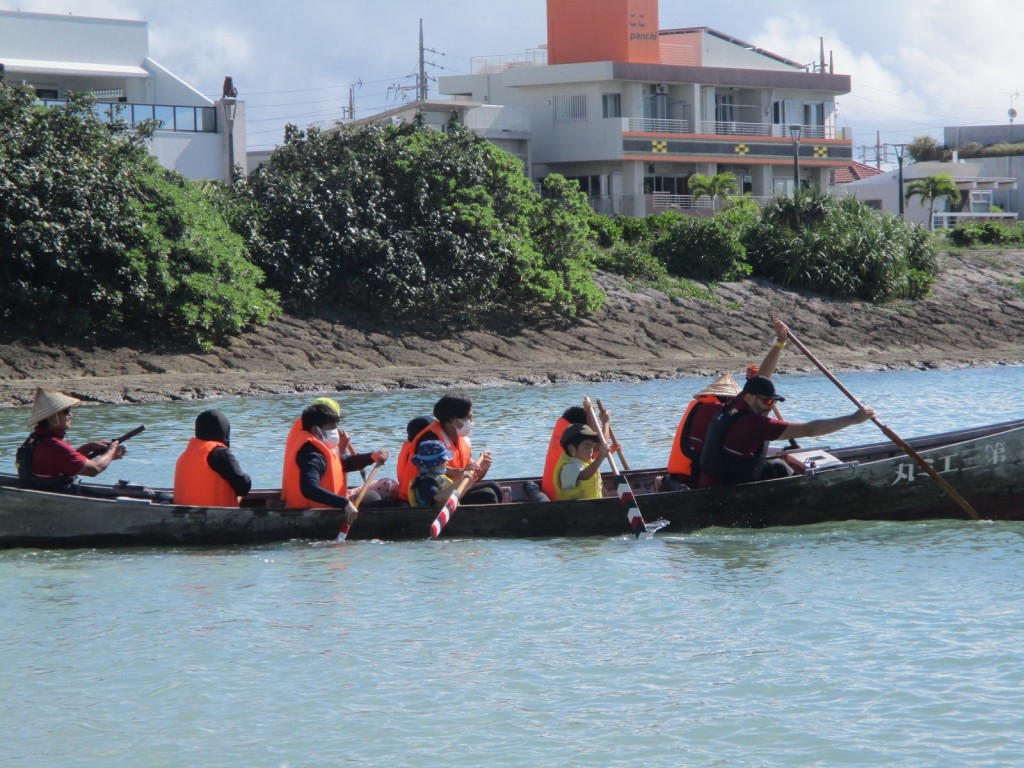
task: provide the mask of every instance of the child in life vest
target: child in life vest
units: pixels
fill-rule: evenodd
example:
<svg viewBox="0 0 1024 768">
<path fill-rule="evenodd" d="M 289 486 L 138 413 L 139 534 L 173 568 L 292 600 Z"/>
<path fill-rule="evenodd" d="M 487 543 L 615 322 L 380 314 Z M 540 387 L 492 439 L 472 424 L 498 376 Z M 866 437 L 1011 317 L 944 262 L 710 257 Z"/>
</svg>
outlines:
<svg viewBox="0 0 1024 768">
<path fill-rule="evenodd" d="M 412 460 L 419 470 L 419 474 L 410 482 L 408 497 L 410 506 L 440 508 L 450 497 L 457 484 L 448 474 L 447 462 L 452 458 L 452 451 L 448 449 L 439 441 L 427 440 L 421 442 Z M 476 473 L 476 462 L 470 462 L 471 466 L 462 471 L 463 475 Z"/>
<path fill-rule="evenodd" d="M 552 479 L 557 500 L 597 499 L 603 496 L 601 476 L 599 470 L 600 464 L 608 454 L 607 442 L 598 440 L 598 435 L 588 424 L 572 424 L 563 431 L 561 442 L 564 452 L 555 465 Z"/>
</svg>

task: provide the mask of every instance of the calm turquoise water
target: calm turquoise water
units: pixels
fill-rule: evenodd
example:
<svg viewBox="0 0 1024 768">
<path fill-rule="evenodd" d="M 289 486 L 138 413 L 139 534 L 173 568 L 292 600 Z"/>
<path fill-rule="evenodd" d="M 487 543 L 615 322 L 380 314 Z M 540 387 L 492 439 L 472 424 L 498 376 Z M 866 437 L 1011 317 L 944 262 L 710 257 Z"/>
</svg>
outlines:
<svg viewBox="0 0 1024 768">
<path fill-rule="evenodd" d="M 1024 526 L 945 521 L 919 524 L 858 523 L 760 531 L 711 530 L 638 542 L 627 539 L 332 544 L 300 542 L 260 548 L 54 552 L 27 550 L 0 551 L 0 766 L 765 766 L 840 765 L 1015 766 L 1024 763 L 1024 623 L 1020 587 L 1024 577 Z M 684 381 L 476 391 L 476 446 L 496 452 L 495 476 L 537 473 L 553 418 L 586 391 L 606 402 L 632 465 L 663 464 L 683 401 L 704 382 Z M 904 437 L 1024 416 L 1024 368 L 843 375 L 844 383 Z M 140 422 L 148 427 L 109 476 L 163 485 L 202 405 L 191 403 L 80 409 L 78 438 L 120 434 Z M 233 447 L 259 486 L 277 485 L 282 436 L 307 397 L 218 402 L 233 420 Z M 356 446 L 397 445 L 404 421 L 434 403 L 436 391 L 341 397 Z M 787 418 L 800 419 L 850 411 L 850 403 L 820 376 L 779 377 Z M 25 429 L 26 409 L 0 411 L 0 463 L 10 466 Z M 868 424 L 823 440 L 836 445 L 877 440 L 877 428 Z"/>
</svg>

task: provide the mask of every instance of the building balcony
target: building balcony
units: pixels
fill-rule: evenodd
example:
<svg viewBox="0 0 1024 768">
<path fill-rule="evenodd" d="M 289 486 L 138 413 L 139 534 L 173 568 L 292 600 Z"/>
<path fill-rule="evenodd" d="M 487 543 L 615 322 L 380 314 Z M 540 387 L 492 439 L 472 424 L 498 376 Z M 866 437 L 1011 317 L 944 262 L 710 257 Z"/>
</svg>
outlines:
<svg viewBox="0 0 1024 768">
<path fill-rule="evenodd" d="M 692 130 L 690 121 L 678 119 L 622 118 L 623 132 L 630 133 L 683 134 L 697 133 L 706 135 L 791 138 L 791 126 L 767 123 L 759 123 L 736 121 L 699 121 L 696 131 Z M 802 125 L 801 130 L 801 140 L 826 139 L 838 139 L 834 126 L 810 125 Z"/>
<path fill-rule="evenodd" d="M 217 133 L 217 107 L 160 105 L 138 103 L 97 101 L 92 109 L 97 118 L 104 122 L 124 121 L 133 126 L 147 120 L 157 120 L 159 130 L 190 133 Z M 62 99 L 42 99 L 36 102 L 46 107 L 59 106 L 67 103 Z"/>
</svg>

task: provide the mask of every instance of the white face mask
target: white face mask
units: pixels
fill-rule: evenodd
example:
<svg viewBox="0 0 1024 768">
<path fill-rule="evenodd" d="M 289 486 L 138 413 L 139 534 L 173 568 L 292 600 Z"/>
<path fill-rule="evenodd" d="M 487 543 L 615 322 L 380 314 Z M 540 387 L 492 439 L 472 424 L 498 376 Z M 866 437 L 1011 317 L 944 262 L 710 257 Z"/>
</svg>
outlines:
<svg viewBox="0 0 1024 768">
<path fill-rule="evenodd" d="M 340 434 L 338 428 L 327 430 L 318 428 L 320 435 L 320 440 L 329 447 L 336 447 L 340 441 Z"/>
<path fill-rule="evenodd" d="M 470 419 L 469 421 L 463 421 L 460 427 L 458 427 L 457 432 L 458 436 L 466 438 L 470 437 L 472 433 L 473 429 L 473 423 Z"/>
</svg>

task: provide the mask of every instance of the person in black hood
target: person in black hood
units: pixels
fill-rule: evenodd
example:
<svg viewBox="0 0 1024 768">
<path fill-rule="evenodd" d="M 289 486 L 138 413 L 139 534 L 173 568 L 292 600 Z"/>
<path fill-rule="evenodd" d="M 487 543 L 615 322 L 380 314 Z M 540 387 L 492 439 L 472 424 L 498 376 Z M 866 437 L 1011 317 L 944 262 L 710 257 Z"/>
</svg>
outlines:
<svg viewBox="0 0 1024 768">
<path fill-rule="evenodd" d="M 195 423 L 195 435 L 177 461 L 175 473 L 174 494 L 174 503 L 191 506 L 239 506 L 239 498 L 248 494 L 252 484 L 249 475 L 242 472 L 238 462 L 230 449 L 230 424 L 225 414 L 218 409 L 205 410 L 197 416 Z"/>
</svg>

